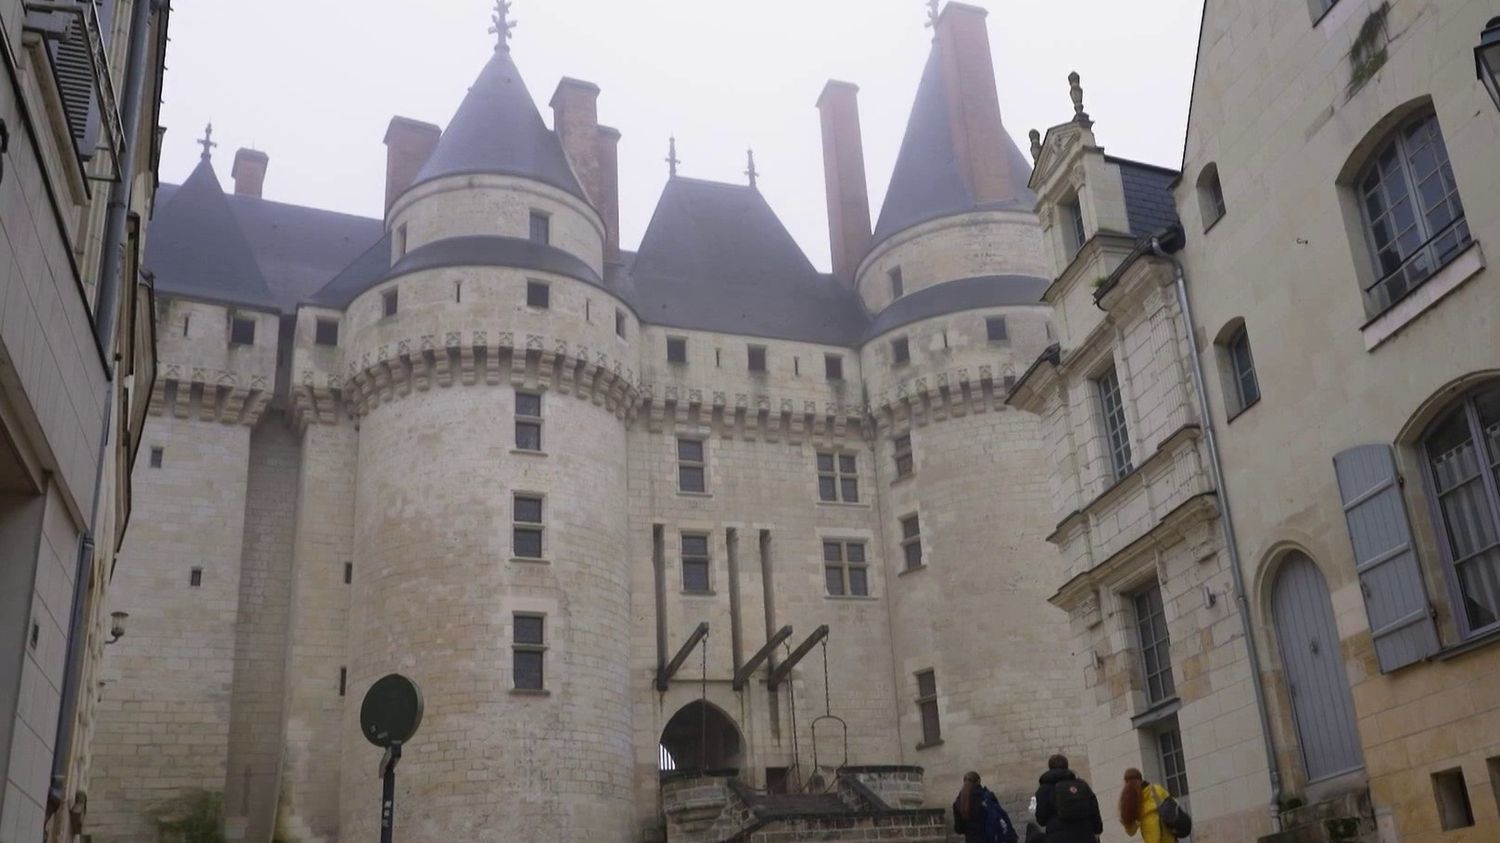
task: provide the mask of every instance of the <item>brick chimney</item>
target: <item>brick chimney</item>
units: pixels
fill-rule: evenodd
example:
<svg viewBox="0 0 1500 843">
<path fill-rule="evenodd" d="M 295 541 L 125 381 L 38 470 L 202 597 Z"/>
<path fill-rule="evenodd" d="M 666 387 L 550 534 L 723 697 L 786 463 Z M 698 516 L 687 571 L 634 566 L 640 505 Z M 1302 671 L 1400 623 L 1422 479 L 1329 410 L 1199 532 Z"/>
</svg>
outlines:
<svg viewBox="0 0 1500 843">
<path fill-rule="evenodd" d="M 1011 162 L 1006 152 L 1011 146 L 1002 124 L 986 22 L 988 12 L 983 8 L 959 2 L 948 2 L 937 22 L 936 39 L 944 71 L 955 158 L 977 202 L 982 203 L 1008 198 L 1016 184 L 1025 184 L 1030 174 L 1011 172 Z"/>
<path fill-rule="evenodd" d="M 269 160 L 267 153 L 247 148 L 240 148 L 236 153 L 231 173 L 235 183 L 234 194 L 261 198 Z"/>
<path fill-rule="evenodd" d="M 821 119 L 825 180 L 833 275 L 852 283 L 858 264 L 868 247 L 871 234 L 871 221 L 857 100 L 858 87 L 848 82 L 829 81 L 817 101 Z"/>
<path fill-rule="evenodd" d="M 599 194 L 596 198 L 596 206 L 604 220 L 606 228 L 605 262 L 616 263 L 620 261 L 618 176 L 618 145 L 621 135 L 617 129 L 600 125 L 596 142 L 598 166 Z"/>
<path fill-rule="evenodd" d="M 601 89 L 595 84 L 563 76 L 550 102 L 554 115 L 554 130 L 588 198 L 602 212 L 600 195 L 603 189 L 600 182 L 599 131 L 597 116 L 597 99 Z"/>
<path fill-rule="evenodd" d="M 389 209 L 394 200 L 413 183 L 418 173 L 431 154 L 441 135 L 441 129 L 436 125 L 404 117 L 396 116 L 391 119 L 384 140 L 388 150 L 385 199 L 385 208 Z"/>
</svg>

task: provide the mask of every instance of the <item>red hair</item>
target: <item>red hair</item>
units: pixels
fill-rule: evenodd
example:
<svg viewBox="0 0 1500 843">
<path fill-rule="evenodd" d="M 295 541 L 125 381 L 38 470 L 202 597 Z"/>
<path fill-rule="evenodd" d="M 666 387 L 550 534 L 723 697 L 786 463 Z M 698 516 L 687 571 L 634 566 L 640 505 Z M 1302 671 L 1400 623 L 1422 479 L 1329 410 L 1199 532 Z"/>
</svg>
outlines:
<svg viewBox="0 0 1500 843">
<path fill-rule="evenodd" d="M 1130 768 L 1125 771 L 1124 781 L 1119 800 L 1119 814 L 1122 825 L 1127 828 L 1139 823 L 1141 811 L 1142 797 L 1145 784 L 1141 771 L 1135 768 Z"/>
</svg>

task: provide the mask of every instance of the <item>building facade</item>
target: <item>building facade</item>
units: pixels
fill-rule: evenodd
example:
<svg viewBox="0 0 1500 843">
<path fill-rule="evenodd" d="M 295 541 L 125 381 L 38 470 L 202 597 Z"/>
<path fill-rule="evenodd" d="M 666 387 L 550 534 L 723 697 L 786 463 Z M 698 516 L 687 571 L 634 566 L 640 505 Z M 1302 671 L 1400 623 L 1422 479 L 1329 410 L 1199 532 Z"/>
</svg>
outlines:
<svg viewBox="0 0 1500 843">
<path fill-rule="evenodd" d="M 925 804 L 912 776 L 925 769 L 926 806 L 945 807 L 972 768 L 1020 814 L 1050 753 L 1085 754 L 1071 705 L 1082 688 L 1066 614 L 1047 601 L 1065 581 L 1051 534 L 1050 452 L 1037 417 L 1005 404 L 1015 380 L 1051 341 L 1048 249 L 1026 160 L 1002 126 L 983 9 L 951 2 L 941 13 L 888 195 L 872 227 L 854 85 L 831 82 L 820 97 L 835 272 L 815 271 L 754 185 L 710 183 L 671 172 L 638 250 L 619 248 L 616 131 L 597 124 L 597 86 L 562 79 L 546 127 L 510 54 L 505 35 L 447 128 L 396 117 L 388 130 L 387 210 L 381 220 L 329 213 L 264 199 L 267 156 L 241 149 L 226 194 L 208 153 L 181 186 L 163 186 L 146 263 L 156 276 L 161 364 L 135 478 L 139 496 L 110 605 L 131 614 L 131 633 L 110 650 L 94 753 L 95 840 L 150 840 L 160 807 L 187 793 L 219 802 L 231 840 L 354 840 L 376 833 L 380 752 L 361 736 L 357 704 L 375 679 L 400 671 L 423 687 L 426 718 L 398 768 L 398 826 L 408 839 L 691 840 L 689 811 L 663 810 L 663 775 L 731 769 L 749 801 L 860 775 L 904 810 Z M 932 812 L 907 818 L 931 834 Z"/>
<path fill-rule="evenodd" d="M 151 286 L 140 268 L 145 226 L 156 185 L 157 104 L 166 40 L 166 4 L 108 0 L 102 3 L 0 3 L 0 42 L 6 80 L 0 87 L 0 387 L 0 840 L 71 840 L 88 827 L 90 752 L 104 647 L 124 629 L 121 620 L 107 615 L 106 598 L 119 545 L 133 506 L 131 474 L 155 371 Z"/>
</svg>

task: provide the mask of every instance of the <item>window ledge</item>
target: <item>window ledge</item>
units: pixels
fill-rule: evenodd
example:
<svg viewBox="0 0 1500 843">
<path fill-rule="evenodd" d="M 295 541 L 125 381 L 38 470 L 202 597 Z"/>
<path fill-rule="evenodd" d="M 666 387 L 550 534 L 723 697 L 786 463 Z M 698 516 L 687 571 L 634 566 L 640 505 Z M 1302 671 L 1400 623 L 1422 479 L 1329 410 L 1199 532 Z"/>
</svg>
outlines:
<svg viewBox="0 0 1500 843">
<path fill-rule="evenodd" d="M 927 569 L 928 565 L 925 562 L 918 565 L 906 567 L 897 574 L 898 577 L 902 577 L 913 573 Z"/>
<path fill-rule="evenodd" d="M 945 742 L 941 738 L 930 742 L 924 742 L 918 743 L 915 747 L 916 750 L 922 750 L 940 746 Z"/>
<path fill-rule="evenodd" d="M 828 501 L 818 500 L 816 505 L 826 507 L 864 509 L 869 509 L 871 505 L 867 502 Z"/>
<path fill-rule="evenodd" d="M 1233 413 L 1227 416 L 1226 420 L 1226 424 L 1231 423 L 1259 404 L 1262 399 L 1258 398 L 1256 400 L 1240 408 Z"/>
<path fill-rule="evenodd" d="M 713 597 L 717 596 L 717 592 L 711 589 L 706 591 L 694 590 L 687 590 L 685 589 L 680 592 L 684 597 Z"/>
<path fill-rule="evenodd" d="M 1481 633 L 1469 639 L 1440 650 L 1430 658 L 1435 661 L 1446 661 L 1463 656 L 1480 649 L 1487 647 L 1500 641 L 1500 627 L 1487 632 Z"/>
<path fill-rule="evenodd" d="M 834 595 L 824 594 L 825 599 L 830 600 L 864 602 L 875 602 L 878 598 L 873 595 Z"/>
<path fill-rule="evenodd" d="M 522 563 L 547 565 L 551 564 L 550 560 L 544 557 L 525 557 L 511 556 L 508 561 L 515 563 Z"/>
<path fill-rule="evenodd" d="M 679 490 L 675 493 L 680 497 L 712 498 L 713 494 L 709 492 L 700 492 Z"/>
<path fill-rule="evenodd" d="M 511 448 L 510 453 L 514 455 L 519 455 L 535 457 L 544 457 L 549 456 L 547 452 L 540 450 L 517 448 Z"/>
<path fill-rule="evenodd" d="M 1215 228 L 1227 215 L 1227 209 L 1225 213 L 1221 214 L 1210 222 L 1206 223 L 1203 229 L 1203 234 L 1207 234 Z"/>
<path fill-rule="evenodd" d="M 552 693 L 547 689 L 533 689 L 513 688 L 508 692 L 513 696 L 549 697 Z"/>
<path fill-rule="evenodd" d="M 1398 301 L 1360 328 L 1367 352 L 1371 352 L 1398 333 L 1416 319 L 1485 268 L 1485 260 L 1478 240 L 1474 240 L 1468 247 Z"/>
<path fill-rule="evenodd" d="M 1149 727 L 1178 713 L 1181 707 L 1181 699 L 1175 695 L 1155 704 L 1139 714 L 1132 717 L 1131 722 L 1133 728 L 1140 729 Z"/>
</svg>

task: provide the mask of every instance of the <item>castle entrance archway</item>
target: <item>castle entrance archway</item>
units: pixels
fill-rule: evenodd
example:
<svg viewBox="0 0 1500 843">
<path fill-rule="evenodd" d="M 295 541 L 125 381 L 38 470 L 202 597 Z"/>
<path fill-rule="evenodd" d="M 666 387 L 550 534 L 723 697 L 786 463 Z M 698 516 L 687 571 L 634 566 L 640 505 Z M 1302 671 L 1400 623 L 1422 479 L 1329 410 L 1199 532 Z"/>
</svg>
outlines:
<svg viewBox="0 0 1500 843">
<path fill-rule="evenodd" d="M 744 741 L 740 731 L 731 718 L 715 705 L 702 701 L 695 701 L 680 708 L 667 723 L 660 738 L 659 764 L 660 770 L 719 769 L 737 769 L 742 765 Z"/>
</svg>

